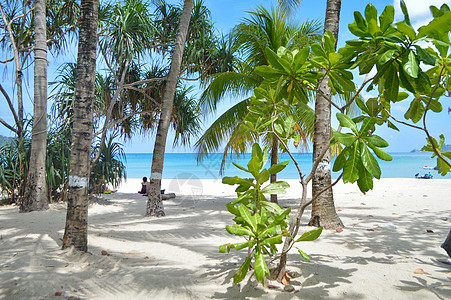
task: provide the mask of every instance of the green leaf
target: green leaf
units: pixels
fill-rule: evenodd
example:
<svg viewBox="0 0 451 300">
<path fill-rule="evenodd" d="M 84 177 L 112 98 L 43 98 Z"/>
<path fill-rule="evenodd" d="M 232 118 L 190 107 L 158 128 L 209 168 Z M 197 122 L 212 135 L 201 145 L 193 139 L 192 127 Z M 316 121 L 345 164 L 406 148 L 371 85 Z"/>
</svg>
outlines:
<svg viewBox="0 0 451 300">
<path fill-rule="evenodd" d="M 286 193 L 286 190 L 285 189 L 289 187 L 289 184 L 283 181 L 277 181 L 272 183 L 271 183 L 265 187 L 261 190 L 261 193 L 268 194 L 282 194 Z"/>
<path fill-rule="evenodd" d="M 266 51 L 266 56 L 270 65 L 274 68 L 278 70 L 283 72 L 287 72 L 287 71 L 283 65 L 279 62 L 280 59 L 274 51 L 273 51 L 268 47 L 267 46 L 265 53 Z"/>
<path fill-rule="evenodd" d="M 313 54 L 317 56 L 323 57 L 327 59 L 328 57 L 326 53 L 322 47 L 318 44 L 313 44 L 311 47 Z"/>
<path fill-rule="evenodd" d="M 404 1 L 405 0 L 401 0 L 400 3 L 401 9 L 404 15 L 405 22 L 409 25 L 411 26 L 410 18 L 408 12 L 407 7 Z"/>
<path fill-rule="evenodd" d="M 294 58 L 293 69 L 296 70 L 300 67 L 304 65 L 308 57 L 310 50 L 310 48 L 309 47 L 305 47 L 299 51 L 295 56 Z"/>
<path fill-rule="evenodd" d="M 257 224 L 254 217 L 252 217 L 247 207 L 248 206 L 246 206 L 242 204 L 238 208 L 245 222 L 250 225 L 254 232 L 257 230 Z"/>
<path fill-rule="evenodd" d="M 393 6 L 391 5 L 387 5 L 382 13 L 379 18 L 380 24 L 381 31 L 384 32 L 389 28 L 390 28 L 392 24 L 394 21 L 394 17 L 395 11 Z"/>
<path fill-rule="evenodd" d="M 393 159 L 389 154 L 377 147 L 371 144 L 368 144 L 368 145 L 374 152 L 379 159 L 386 161 L 391 161 Z"/>
<path fill-rule="evenodd" d="M 415 47 L 417 54 L 418 58 L 426 64 L 433 66 L 434 66 L 436 61 L 435 57 L 430 54 L 426 51 L 420 46 L 418 45 L 413 46 Z"/>
<path fill-rule="evenodd" d="M 346 146 L 350 146 L 356 141 L 357 137 L 354 135 L 350 133 L 342 134 L 344 133 L 338 132 L 334 132 L 334 135 L 335 139 L 341 143 Z"/>
<path fill-rule="evenodd" d="M 243 227 L 235 224 L 231 226 L 227 225 L 226 228 L 227 232 L 228 232 L 235 235 L 242 236 L 249 235 L 255 237 L 255 235 L 249 228 Z"/>
<path fill-rule="evenodd" d="M 357 139 L 357 141 L 350 151 L 351 151 L 348 159 L 345 164 L 343 171 L 343 182 L 345 183 L 350 182 L 352 183 L 356 181 L 359 177 L 359 167 L 363 167 L 361 164 L 360 159 L 359 146 L 359 142 Z"/>
<path fill-rule="evenodd" d="M 451 12 L 447 12 L 442 15 L 442 16 L 435 18 L 427 25 L 420 27 L 418 31 L 419 31 L 418 38 L 426 37 L 430 37 L 437 38 L 443 35 L 443 33 L 447 33 L 451 27 Z"/>
<path fill-rule="evenodd" d="M 270 174 L 267 169 L 264 169 L 257 177 L 257 184 L 261 184 L 269 180 Z"/>
<path fill-rule="evenodd" d="M 239 243 L 232 244 L 233 248 L 235 248 L 237 251 L 246 248 L 250 248 L 250 249 L 258 242 L 255 240 L 250 240 L 252 241 L 248 241 Z"/>
<path fill-rule="evenodd" d="M 287 166 L 290 161 L 285 161 L 280 163 L 279 163 L 272 166 L 268 169 L 269 174 L 275 174 L 280 172 Z"/>
<path fill-rule="evenodd" d="M 384 78 L 385 91 L 384 94 L 386 99 L 390 101 L 395 101 L 397 100 L 399 85 L 399 81 L 396 68 L 392 65 L 388 70 Z"/>
<path fill-rule="evenodd" d="M 257 250 L 255 253 L 255 260 L 254 267 L 255 273 L 257 280 L 261 282 L 263 286 L 265 284 L 265 280 L 266 274 L 270 274 L 269 270 L 267 266 L 263 255 L 260 249 L 257 248 Z"/>
<path fill-rule="evenodd" d="M 378 101 L 377 98 L 370 98 L 366 103 L 367 109 L 368 107 L 368 112 L 369 116 L 374 117 L 378 114 L 380 110 L 380 106 Z"/>
<path fill-rule="evenodd" d="M 264 201 L 263 203 L 262 201 L 262 206 L 266 207 L 270 209 L 280 215 L 281 214 L 285 211 L 281 206 L 276 203 Z"/>
<path fill-rule="evenodd" d="M 387 147 L 389 146 L 388 142 L 387 142 L 382 138 L 377 135 L 372 135 L 365 138 L 365 140 L 369 142 L 371 144 L 378 147 Z"/>
<path fill-rule="evenodd" d="M 340 113 L 337 113 L 337 118 L 339 121 L 341 125 L 341 126 L 349 128 L 356 134 L 358 134 L 358 131 L 357 126 L 349 117 L 344 114 Z"/>
<path fill-rule="evenodd" d="M 366 169 L 362 168 L 360 171 L 359 175 L 359 179 L 357 181 L 358 186 L 360 190 L 360 191 L 364 192 L 364 193 L 373 188 L 373 179 L 371 175 Z"/>
<path fill-rule="evenodd" d="M 367 147 L 364 143 L 360 143 L 361 147 L 360 152 L 361 156 L 361 160 L 366 169 L 370 172 L 370 174 L 380 180 L 381 172 L 378 162 L 370 152 Z"/>
<path fill-rule="evenodd" d="M 407 61 L 403 64 L 403 69 L 405 70 L 407 74 L 414 78 L 417 78 L 418 76 L 419 68 L 418 64 L 416 60 L 415 53 L 414 55 L 413 51 L 409 51 L 408 57 Z"/>
<path fill-rule="evenodd" d="M 234 162 L 232 162 L 233 165 L 239 169 L 244 171 L 248 173 L 250 173 L 249 170 L 241 166 Z"/>
<path fill-rule="evenodd" d="M 240 213 L 237 207 L 231 203 L 227 203 L 226 205 L 226 209 L 231 213 L 237 216 L 240 216 Z"/>
<path fill-rule="evenodd" d="M 348 148 L 345 148 L 337 157 L 334 162 L 333 168 L 333 172 L 337 172 L 341 170 L 344 166 L 346 162 L 347 156 L 347 152 Z"/>
<path fill-rule="evenodd" d="M 242 281 L 245 277 L 249 269 L 252 258 L 252 257 L 250 254 L 246 259 L 245 261 L 233 276 L 233 283 L 236 284 Z"/>
<path fill-rule="evenodd" d="M 323 35 L 322 39 L 324 50 L 327 52 L 325 53 L 330 53 L 335 52 L 335 39 L 331 31 L 327 30 Z"/>
<path fill-rule="evenodd" d="M 397 29 L 403 34 L 408 37 L 412 41 L 416 39 L 416 33 L 412 26 L 405 23 L 407 22 L 403 21 L 402 21 L 397 23 Z"/>
<path fill-rule="evenodd" d="M 309 262 L 311 261 L 308 255 L 305 253 L 300 249 L 296 247 L 296 248 L 300 254 L 302 258 L 303 258 Z"/>
<path fill-rule="evenodd" d="M 375 124 L 376 122 L 376 118 L 364 118 L 362 126 L 359 132 L 360 136 L 368 136 L 369 133 Z"/>
<path fill-rule="evenodd" d="M 295 242 L 306 241 L 311 241 L 315 240 L 321 235 L 323 228 L 324 227 L 319 227 L 312 230 L 305 232 L 301 237 L 296 240 L 295 241 Z"/>
<path fill-rule="evenodd" d="M 404 68 L 400 67 L 399 70 L 399 78 L 403 87 L 407 90 L 411 92 L 411 93 L 415 93 L 416 92 L 414 87 L 412 85 L 409 78 L 408 78 L 407 74 L 404 70 Z"/>
<path fill-rule="evenodd" d="M 419 122 L 423 116 L 424 112 L 424 107 L 419 98 L 415 98 L 411 103 L 409 108 L 405 114 L 404 117 L 407 119 L 413 119 L 411 120 L 415 123 Z"/>
<path fill-rule="evenodd" d="M 283 235 L 281 234 L 275 236 L 267 238 L 261 241 L 261 244 L 280 244 L 282 243 L 282 239 Z"/>
</svg>

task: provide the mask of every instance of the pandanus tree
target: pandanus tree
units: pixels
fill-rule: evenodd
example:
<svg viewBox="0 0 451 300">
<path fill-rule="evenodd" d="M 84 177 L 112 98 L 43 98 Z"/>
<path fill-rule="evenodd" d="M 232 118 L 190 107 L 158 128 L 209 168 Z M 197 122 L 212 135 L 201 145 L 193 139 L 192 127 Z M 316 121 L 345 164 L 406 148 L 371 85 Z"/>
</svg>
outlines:
<svg viewBox="0 0 451 300">
<path fill-rule="evenodd" d="M 215 120 L 212 124 L 199 139 L 196 144 L 198 155 L 198 161 L 202 160 L 203 156 L 218 151 L 224 144 L 223 159 L 223 166 L 228 153 L 243 154 L 250 145 L 257 140 L 257 136 L 251 133 L 243 134 L 241 128 L 248 113 L 248 106 L 250 102 L 249 96 L 253 89 L 259 86 L 262 82 L 263 78 L 255 73 L 255 67 L 269 65 L 268 58 L 265 53 L 266 47 L 275 51 L 280 47 L 292 48 L 299 47 L 305 47 L 317 40 L 320 27 L 316 21 L 305 22 L 300 27 L 288 22 L 287 10 L 279 7 L 268 10 L 259 6 L 255 11 L 249 13 L 249 17 L 233 29 L 229 36 L 229 48 L 233 55 L 233 70 L 212 75 L 207 83 L 201 98 L 205 111 L 215 111 L 220 102 L 229 97 L 236 97 L 240 100 Z M 292 107 L 298 111 L 298 130 L 305 141 L 312 133 L 313 110 L 307 105 Z M 278 141 L 270 133 L 263 138 L 271 151 L 271 164 L 276 164 L 278 159 Z M 276 175 L 272 173 L 271 182 L 276 181 Z M 271 198 L 276 202 L 276 195 Z"/>
</svg>

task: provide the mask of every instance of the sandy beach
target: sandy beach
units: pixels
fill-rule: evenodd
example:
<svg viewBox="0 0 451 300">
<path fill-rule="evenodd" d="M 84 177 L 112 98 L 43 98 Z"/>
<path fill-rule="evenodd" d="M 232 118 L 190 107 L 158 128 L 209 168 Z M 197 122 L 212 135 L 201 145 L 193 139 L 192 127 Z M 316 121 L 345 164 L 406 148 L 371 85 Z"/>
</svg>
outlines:
<svg viewBox="0 0 451 300">
<path fill-rule="evenodd" d="M 365 195 L 360 193 L 356 185 L 338 183 L 334 190 L 336 208 L 345 226 L 343 232 L 325 231 L 317 241 L 299 245 L 312 258 L 310 263 L 305 261 L 294 251 L 289 256 L 288 268 L 295 276 L 290 283 L 295 288 L 294 292 L 283 292 L 283 286 L 274 282 L 267 282 L 275 286 L 271 289 L 257 285 L 255 278 L 248 276 L 240 285 L 232 286 L 232 276 L 245 256 L 245 252 L 218 253 L 218 246 L 225 243 L 241 241 L 225 232 L 225 225 L 232 224 L 232 217 L 224 205 L 235 198 L 234 187 L 221 184 L 220 180 L 163 180 L 163 187 L 168 192 L 176 193 L 177 197 L 164 202 L 166 218 L 144 218 L 146 198 L 137 194 L 141 179 L 129 179 L 115 194 L 105 195 L 91 203 L 89 210 L 89 253 L 81 254 L 72 250 L 61 250 L 61 240 L 64 230 L 66 203 L 53 203 L 48 211 L 19 214 L 16 206 L 0 206 L 0 299 L 288 299 L 451 299 L 451 266 L 437 260 L 451 261 L 440 246 L 451 228 L 451 180 L 441 179 L 426 180 L 404 179 L 390 179 L 376 180 L 374 189 Z M 295 180 L 287 180 L 291 186 L 286 194 L 279 197 L 281 206 L 295 208 L 299 201 L 300 187 Z M 302 220 L 304 232 L 312 228 L 305 226 L 310 213 L 308 209 Z M 421 268 L 425 274 L 418 274 Z"/>
</svg>

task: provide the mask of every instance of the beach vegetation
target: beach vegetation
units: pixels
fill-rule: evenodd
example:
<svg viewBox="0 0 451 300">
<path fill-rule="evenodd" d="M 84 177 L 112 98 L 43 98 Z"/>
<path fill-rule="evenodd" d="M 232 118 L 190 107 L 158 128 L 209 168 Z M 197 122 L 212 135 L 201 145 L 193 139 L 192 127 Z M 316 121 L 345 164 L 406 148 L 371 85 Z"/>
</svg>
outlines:
<svg viewBox="0 0 451 300">
<path fill-rule="evenodd" d="M 254 273 L 258 281 L 265 285 L 265 279 L 270 273 L 265 255 L 274 260 L 278 254 L 277 245 L 283 243 L 283 236 L 291 235 L 288 230 L 289 216 L 291 208 L 284 209 L 276 203 L 268 201 L 265 194 L 285 194 L 289 184 L 283 181 L 278 181 L 266 184 L 272 174 L 277 174 L 286 167 L 289 161 L 285 161 L 271 166 L 268 170 L 266 167 L 269 155 L 266 148 L 262 149 L 256 142 L 252 148 L 252 156 L 246 167 L 233 163 L 237 168 L 249 174 L 252 178 L 230 177 L 223 177 L 222 183 L 230 185 L 239 185 L 236 189 L 237 199 L 226 205 L 227 210 L 234 215 L 235 224 L 231 226 L 227 225 L 226 229 L 229 234 L 245 237 L 246 241 L 221 245 L 218 250 L 222 253 L 228 252 L 232 249 L 239 250 L 245 249 L 249 252 L 243 263 L 233 276 L 233 283 L 237 284 L 245 278 L 253 261 Z M 317 239 L 321 233 L 322 226 L 305 233 L 293 242 L 310 241 Z M 310 261 L 309 256 L 299 248 L 297 248 L 302 258 Z"/>
</svg>

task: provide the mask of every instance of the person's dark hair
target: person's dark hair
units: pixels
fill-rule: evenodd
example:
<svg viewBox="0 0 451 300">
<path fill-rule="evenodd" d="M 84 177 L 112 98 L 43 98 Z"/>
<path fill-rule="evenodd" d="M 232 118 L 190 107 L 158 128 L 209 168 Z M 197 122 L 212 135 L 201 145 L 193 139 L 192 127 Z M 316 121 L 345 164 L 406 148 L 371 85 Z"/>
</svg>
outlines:
<svg viewBox="0 0 451 300">
<path fill-rule="evenodd" d="M 143 182 L 147 182 L 147 177 L 143 177 Z"/>
</svg>

